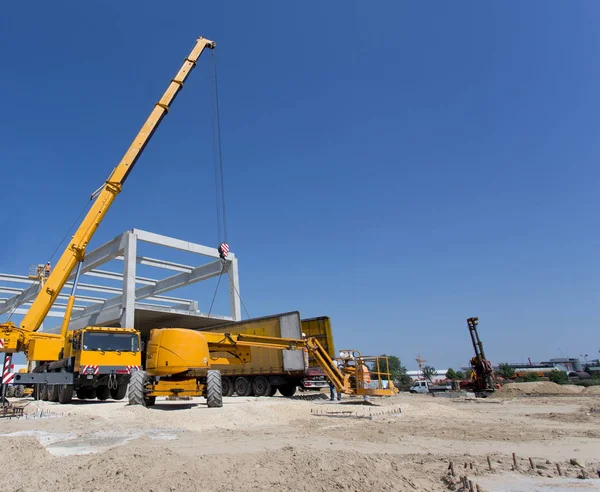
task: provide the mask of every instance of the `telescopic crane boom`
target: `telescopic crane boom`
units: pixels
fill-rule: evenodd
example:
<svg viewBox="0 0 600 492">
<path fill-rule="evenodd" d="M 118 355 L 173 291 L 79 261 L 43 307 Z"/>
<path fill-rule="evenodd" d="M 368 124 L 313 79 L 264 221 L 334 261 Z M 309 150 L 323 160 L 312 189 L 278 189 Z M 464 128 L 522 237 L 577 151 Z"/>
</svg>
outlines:
<svg viewBox="0 0 600 492">
<path fill-rule="evenodd" d="M 18 340 L 8 346 L 5 339 L 5 348 L 0 351 L 11 352 L 27 350 L 28 333 L 37 331 L 75 267 L 78 263 L 78 273 L 85 256 L 86 249 L 91 239 L 117 195 L 121 192 L 122 187 L 131 171 L 179 92 L 190 73 L 194 68 L 198 59 L 206 48 L 214 49 L 215 43 L 200 36 L 191 52 L 159 101 L 155 104 L 154 108 L 122 159 L 96 195 L 93 204 L 51 273 L 18 327 L 11 323 L 0 324 L 0 334 L 6 339 L 14 340 L 15 331 L 19 333 Z M 67 323 L 74 300 L 73 294 L 69 300 L 65 318 Z"/>
</svg>

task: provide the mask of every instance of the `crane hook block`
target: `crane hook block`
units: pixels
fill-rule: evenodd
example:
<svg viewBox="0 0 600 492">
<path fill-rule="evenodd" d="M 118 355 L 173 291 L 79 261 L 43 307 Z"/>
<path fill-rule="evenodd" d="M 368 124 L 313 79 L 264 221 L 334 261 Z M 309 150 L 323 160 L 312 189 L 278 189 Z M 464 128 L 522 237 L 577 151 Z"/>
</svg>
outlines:
<svg viewBox="0 0 600 492">
<path fill-rule="evenodd" d="M 221 259 L 225 260 L 229 251 L 229 247 L 227 243 L 221 243 L 218 248 L 219 255 Z"/>
</svg>

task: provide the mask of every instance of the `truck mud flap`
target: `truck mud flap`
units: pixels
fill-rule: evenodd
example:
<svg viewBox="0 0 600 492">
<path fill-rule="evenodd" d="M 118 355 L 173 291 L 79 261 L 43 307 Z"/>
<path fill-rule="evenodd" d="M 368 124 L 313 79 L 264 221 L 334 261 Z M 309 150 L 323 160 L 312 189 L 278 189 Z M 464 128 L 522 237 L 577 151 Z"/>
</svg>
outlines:
<svg viewBox="0 0 600 492">
<path fill-rule="evenodd" d="M 37 384 L 60 385 L 68 385 L 73 384 L 73 374 L 64 372 L 50 372 L 46 373 L 15 373 L 14 376 L 13 384 Z"/>
</svg>

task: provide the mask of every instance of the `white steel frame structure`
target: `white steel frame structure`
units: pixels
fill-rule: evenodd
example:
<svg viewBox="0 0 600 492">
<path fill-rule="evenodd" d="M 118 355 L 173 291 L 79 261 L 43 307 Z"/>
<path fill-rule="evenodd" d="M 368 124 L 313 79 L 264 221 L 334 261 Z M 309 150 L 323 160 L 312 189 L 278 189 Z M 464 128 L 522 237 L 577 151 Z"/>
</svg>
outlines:
<svg viewBox="0 0 600 492">
<path fill-rule="evenodd" d="M 69 326 L 70 330 L 88 326 L 116 326 L 140 328 L 138 324 L 172 325 L 177 323 L 183 327 L 195 327 L 208 326 L 226 321 L 238 321 L 242 319 L 237 258 L 230 251 L 225 260 L 221 260 L 218 249 L 137 229 L 125 232 L 86 255 L 81 272 L 83 277 L 77 287 L 76 300 Z M 230 314 L 226 315 L 208 314 L 200 312 L 197 301 L 164 295 L 170 291 L 222 275 L 228 277 Z M 26 313 L 39 288 L 39 281 L 26 276 L 7 274 L 0 274 L 0 295 L 10 294 L 10 297 L 0 297 L 0 314 L 13 313 L 19 315 Z M 197 266 L 191 266 L 138 255 L 137 251 L 139 242 L 149 243 L 203 256 L 214 260 Z M 75 274 L 73 273 L 46 318 L 46 324 L 50 324 L 48 318 L 63 318 L 68 297 Z M 177 272 L 160 280 L 137 276 L 137 264 Z M 123 261 L 123 273 L 100 269 L 99 267 L 112 260 Z M 93 277 L 107 279 L 118 282 L 116 286 L 100 285 L 84 281 Z M 56 326 L 45 331 L 59 331 L 60 321 Z M 82 295 L 81 292 L 91 292 L 95 295 Z"/>
</svg>

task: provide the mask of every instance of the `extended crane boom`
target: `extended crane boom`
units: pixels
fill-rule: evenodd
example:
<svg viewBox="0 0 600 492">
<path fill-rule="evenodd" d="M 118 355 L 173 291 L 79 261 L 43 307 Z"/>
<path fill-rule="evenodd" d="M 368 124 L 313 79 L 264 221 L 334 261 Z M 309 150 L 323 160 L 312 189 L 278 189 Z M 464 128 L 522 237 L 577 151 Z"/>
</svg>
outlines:
<svg viewBox="0 0 600 492">
<path fill-rule="evenodd" d="M 37 331 L 67 281 L 77 263 L 83 261 L 88 244 L 115 198 L 119 194 L 126 179 L 168 110 L 205 48 L 214 48 L 215 43 L 200 36 L 195 46 L 170 84 L 160 100 L 156 103 L 154 108 L 122 159 L 106 181 L 85 218 L 75 233 L 69 245 L 63 253 L 46 282 L 43 289 L 39 293 L 20 324 L 20 329 L 27 331 Z"/>
</svg>

